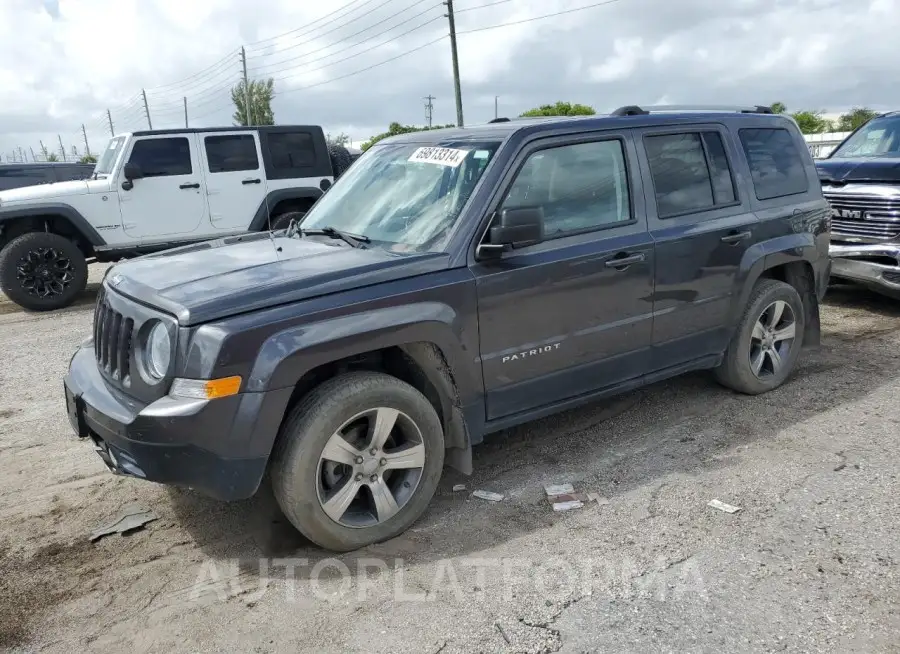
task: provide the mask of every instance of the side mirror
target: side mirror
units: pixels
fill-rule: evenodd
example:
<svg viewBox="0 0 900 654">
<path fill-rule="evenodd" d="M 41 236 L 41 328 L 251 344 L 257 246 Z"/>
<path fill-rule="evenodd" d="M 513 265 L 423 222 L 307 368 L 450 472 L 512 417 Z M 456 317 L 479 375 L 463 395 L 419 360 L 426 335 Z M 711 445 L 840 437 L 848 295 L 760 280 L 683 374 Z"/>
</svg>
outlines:
<svg viewBox="0 0 900 654">
<path fill-rule="evenodd" d="M 132 181 L 143 178 L 144 176 L 140 166 L 132 162 L 129 162 L 124 165 L 123 173 L 126 180 Z"/>
<path fill-rule="evenodd" d="M 479 246 L 477 255 L 481 258 L 498 258 L 503 252 L 513 249 L 535 244 L 543 240 L 544 213 L 541 206 L 503 209 L 494 225 L 490 227 L 487 241 Z"/>
</svg>

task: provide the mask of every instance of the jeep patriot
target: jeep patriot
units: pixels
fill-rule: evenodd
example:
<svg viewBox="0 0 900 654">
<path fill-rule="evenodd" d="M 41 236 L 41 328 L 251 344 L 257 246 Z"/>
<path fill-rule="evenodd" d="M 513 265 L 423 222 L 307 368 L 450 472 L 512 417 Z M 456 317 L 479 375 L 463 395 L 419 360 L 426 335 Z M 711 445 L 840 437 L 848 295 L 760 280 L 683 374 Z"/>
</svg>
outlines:
<svg viewBox="0 0 900 654">
<path fill-rule="evenodd" d="M 248 498 L 266 478 L 289 521 L 310 540 L 327 549 L 344 552 L 393 537 L 407 529 L 427 508 L 446 465 L 471 474 L 471 449 L 489 433 L 693 370 L 710 369 L 722 384 L 743 394 L 759 394 L 780 386 L 795 368 L 802 349 L 819 341 L 819 303 L 829 280 L 829 214 L 811 156 L 794 121 L 764 108 L 643 108 L 630 106 L 603 116 L 494 121 L 485 125 L 405 134 L 381 141 L 361 156 L 300 221 L 275 232 L 226 237 L 125 261 L 107 271 L 97 301 L 92 335 L 74 354 L 64 381 L 68 415 L 77 435 L 91 442 L 111 471 L 147 480 L 186 486 L 223 501 Z"/>
</svg>

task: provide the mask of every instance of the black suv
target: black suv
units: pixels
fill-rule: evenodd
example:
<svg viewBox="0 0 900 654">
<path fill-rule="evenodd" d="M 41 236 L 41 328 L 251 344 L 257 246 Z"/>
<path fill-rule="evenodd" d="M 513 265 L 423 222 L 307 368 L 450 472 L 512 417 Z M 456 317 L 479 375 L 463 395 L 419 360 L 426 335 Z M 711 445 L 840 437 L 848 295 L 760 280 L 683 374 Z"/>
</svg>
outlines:
<svg viewBox="0 0 900 654">
<path fill-rule="evenodd" d="M 647 110 L 627 106 L 607 116 L 495 121 L 488 125 L 408 134 L 383 140 L 366 152 L 304 217 L 284 231 L 226 238 L 121 263 L 107 273 L 97 302 L 93 335 L 74 354 L 64 385 L 70 420 L 79 437 L 90 438 L 109 468 L 129 476 L 192 487 L 224 501 L 251 497 L 268 472 L 281 508 L 299 531 L 324 548 L 348 550 L 396 536 L 425 511 L 446 464 L 470 474 L 472 449 L 486 434 L 691 370 L 712 369 L 724 386 L 753 395 L 779 387 L 794 369 L 803 347 L 819 343 L 819 302 L 828 281 L 829 213 L 810 154 L 794 121 L 762 107 L 728 111 Z"/>
<path fill-rule="evenodd" d="M 87 179 L 92 173 L 94 169 L 94 164 L 69 163 L 61 162 L 47 162 L 45 163 L 28 163 L 0 164 L 0 191 L 49 183 Z"/>
</svg>

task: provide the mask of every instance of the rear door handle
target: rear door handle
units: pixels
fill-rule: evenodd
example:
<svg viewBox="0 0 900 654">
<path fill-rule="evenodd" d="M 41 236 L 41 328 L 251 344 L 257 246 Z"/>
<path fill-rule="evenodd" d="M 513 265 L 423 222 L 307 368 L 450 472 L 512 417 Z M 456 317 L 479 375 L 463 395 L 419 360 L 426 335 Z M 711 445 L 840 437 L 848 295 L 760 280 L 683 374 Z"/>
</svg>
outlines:
<svg viewBox="0 0 900 654">
<path fill-rule="evenodd" d="M 722 243 L 731 244 L 735 244 L 750 238 L 752 234 L 750 231 L 744 231 L 731 234 L 724 236 L 720 239 Z"/>
<path fill-rule="evenodd" d="M 646 256 L 642 253 L 633 254 L 633 255 L 611 259 L 605 262 L 605 267 L 610 268 L 622 268 L 635 263 L 643 262 Z"/>
<path fill-rule="evenodd" d="M 260 184 L 261 180 L 257 178 L 258 179 L 246 179 L 242 180 L 242 184 L 246 185 L 251 184 Z"/>
<path fill-rule="evenodd" d="M 179 186 L 180 189 L 198 189 L 200 188 L 200 184 L 198 183 L 184 183 Z"/>
</svg>

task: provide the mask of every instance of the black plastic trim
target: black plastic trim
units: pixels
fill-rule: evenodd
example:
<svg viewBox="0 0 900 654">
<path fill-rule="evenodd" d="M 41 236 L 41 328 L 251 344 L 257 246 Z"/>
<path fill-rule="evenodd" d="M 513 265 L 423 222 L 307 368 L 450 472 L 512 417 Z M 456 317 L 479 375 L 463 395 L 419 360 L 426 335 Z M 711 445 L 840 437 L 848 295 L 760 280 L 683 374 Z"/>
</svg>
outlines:
<svg viewBox="0 0 900 654">
<path fill-rule="evenodd" d="M 280 202 L 286 200 L 317 200 L 324 192 L 316 187 L 297 187 L 293 188 L 277 189 L 269 192 L 263 200 L 257 210 L 248 229 L 251 232 L 267 229 L 270 208 L 275 206 Z"/>
</svg>

